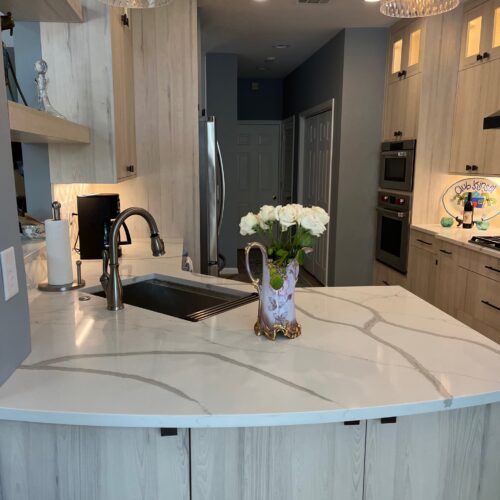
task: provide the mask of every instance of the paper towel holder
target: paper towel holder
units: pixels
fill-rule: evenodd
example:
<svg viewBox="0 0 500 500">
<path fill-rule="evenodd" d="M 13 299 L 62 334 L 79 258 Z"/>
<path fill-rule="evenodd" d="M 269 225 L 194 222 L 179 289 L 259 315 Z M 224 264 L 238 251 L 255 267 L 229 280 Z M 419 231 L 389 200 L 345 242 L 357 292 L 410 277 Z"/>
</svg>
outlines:
<svg viewBox="0 0 500 500">
<path fill-rule="evenodd" d="M 72 282 L 72 283 L 60 285 L 52 285 L 46 282 L 38 284 L 38 290 L 46 292 L 64 292 L 78 289 L 84 287 L 86 283 L 82 278 L 81 273 L 81 260 L 76 261 L 77 275 L 77 280 Z"/>
</svg>

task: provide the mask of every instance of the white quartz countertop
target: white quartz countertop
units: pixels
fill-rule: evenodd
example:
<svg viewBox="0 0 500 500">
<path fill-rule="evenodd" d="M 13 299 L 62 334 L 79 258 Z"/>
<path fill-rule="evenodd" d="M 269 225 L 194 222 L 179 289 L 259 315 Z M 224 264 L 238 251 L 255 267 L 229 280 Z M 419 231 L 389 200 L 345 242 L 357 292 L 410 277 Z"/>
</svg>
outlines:
<svg viewBox="0 0 500 500">
<path fill-rule="evenodd" d="M 398 416 L 500 402 L 500 346 L 399 287 L 299 288 L 296 298 L 298 318 L 303 328 L 302 336 L 294 340 L 280 339 L 275 342 L 254 335 L 253 328 L 257 313 L 256 302 L 198 323 L 193 323 L 129 306 L 117 313 L 106 311 L 104 299 L 94 296 L 88 301 L 78 300 L 86 292 L 48 293 L 30 291 L 32 335 L 32 352 L 22 365 L 0 389 L 0 419 L 63 424 L 136 427 L 236 427 L 310 424 Z M 179 270 L 182 245 L 168 244 L 166 258 L 142 258 L 138 245 L 126 251 L 121 267 L 122 276 L 136 276 L 153 272 L 251 290 L 249 286 L 214 278 L 194 276 Z M 96 283 L 101 263 L 84 261 L 83 274 L 88 283 Z"/>
<path fill-rule="evenodd" d="M 464 229 L 455 225 L 446 229 L 439 224 L 412 224 L 411 228 L 430 234 L 441 240 L 450 242 L 468 249 L 471 250 L 495 257 L 500 258 L 500 251 L 493 249 L 484 247 L 469 242 L 473 236 L 485 237 L 486 236 L 500 236 L 500 229 L 490 228 L 485 231 L 478 230 L 477 228 L 468 229 Z"/>
</svg>

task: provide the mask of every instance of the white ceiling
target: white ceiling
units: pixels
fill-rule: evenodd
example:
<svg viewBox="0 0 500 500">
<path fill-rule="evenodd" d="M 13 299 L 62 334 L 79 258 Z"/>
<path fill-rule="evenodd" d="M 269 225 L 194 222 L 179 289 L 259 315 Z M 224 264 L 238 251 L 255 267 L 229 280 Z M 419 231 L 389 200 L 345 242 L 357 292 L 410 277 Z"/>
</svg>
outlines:
<svg viewBox="0 0 500 500">
<path fill-rule="evenodd" d="M 332 0 L 327 4 L 298 4 L 298 0 L 198 0 L 201 22 L 203 47 L 208 52 L 236 53 L 239 57 L 239 72 L 241 77 L 252 77 L 271 78 L 284 77 L 299 65 L 343 28 L 348 27 L 388 27 L 395 21 L 380 14 L 378 2 L 368 3 L 363 0 Z M 274 49 L 273 44 L 290 43 L 290 48 L 283 50 Z M 278 59 L 272 63 L 264 63 L 267 56 L 274 56 Z M 266 65 L 267 71 L 257 70 Z"/>
</svg>

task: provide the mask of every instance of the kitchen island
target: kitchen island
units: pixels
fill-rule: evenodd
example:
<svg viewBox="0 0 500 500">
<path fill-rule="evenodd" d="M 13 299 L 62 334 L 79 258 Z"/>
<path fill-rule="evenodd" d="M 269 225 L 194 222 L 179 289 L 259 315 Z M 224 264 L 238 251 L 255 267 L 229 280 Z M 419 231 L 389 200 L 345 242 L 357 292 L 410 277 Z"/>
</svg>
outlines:
<svg viewBox="0 0 500 500">
<path fill-rule="evenodd" d="M 0 496 L 1 500 L 144 499 L 339 499 L 402 500 L 407 499 L 499 500 L 500 492 L 500 346 L 399 287 L 340 288 L 298 289 L 296 301 L 303 334 L 299 339 L 273 342 L 252 333 L 258 307 L 255 302 L 197 323 L 193 323 L 130 306 L 116 314 L 106 310 L 105 300 L 82 291 L 51 295 L 31 290 L 32 353 L 0 390 Z M 251 291 L 250 285 L 180 272 L 181 244 L 170 243 L 165 258 L 144 258 L 140 245 L 126 251 L 120 268 L 123 279 L 155 273 Z M 97 284 L 100 262 L 83 262 L 83 272 L 89 286 Z"/>
</svg>

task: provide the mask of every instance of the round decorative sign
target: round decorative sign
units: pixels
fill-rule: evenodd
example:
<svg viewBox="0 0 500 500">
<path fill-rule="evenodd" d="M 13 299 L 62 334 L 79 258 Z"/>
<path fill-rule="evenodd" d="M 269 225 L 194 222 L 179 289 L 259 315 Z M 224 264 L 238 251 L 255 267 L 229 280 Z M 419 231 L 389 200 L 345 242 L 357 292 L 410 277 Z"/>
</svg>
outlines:
<svg viewBox="0 0 500 500">
<path fill-rule="evenodd" d="M 475 219 L 484 221 L 492 219 L 500 214 L 500 187 L 496 182 L 486 178 L 475 178 L 471 177 L 459 180 L 450 186 L 445 192 L 442 197 L 442 203 L 444 208 L 449 215 L 455 218 L 462 218 L 464 203 L 470 191 L 472 194 L 472 203 L 474 206 Z"/>
</svg>

